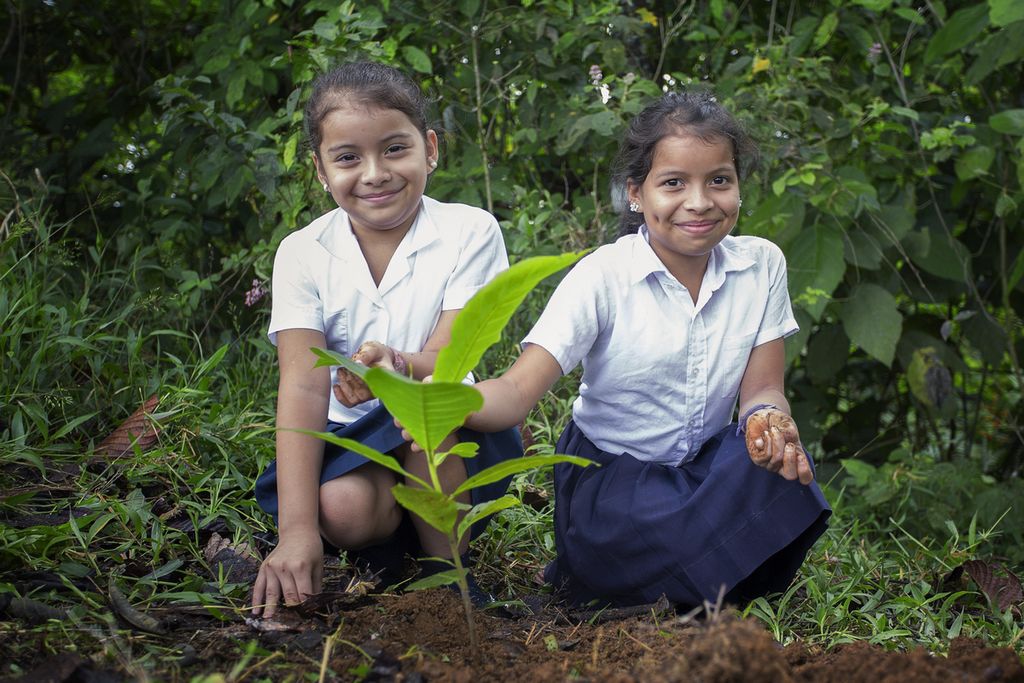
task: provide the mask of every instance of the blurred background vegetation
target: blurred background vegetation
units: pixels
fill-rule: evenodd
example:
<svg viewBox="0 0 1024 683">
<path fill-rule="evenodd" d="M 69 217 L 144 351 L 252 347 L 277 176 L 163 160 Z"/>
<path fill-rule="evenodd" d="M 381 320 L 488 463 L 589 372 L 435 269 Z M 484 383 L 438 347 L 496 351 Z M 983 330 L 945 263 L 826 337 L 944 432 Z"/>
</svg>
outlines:
<svg viewBox="0 0 1024 683">
<path fill-rule="evenodd" d="M 267 521 L 249 501 L 252 478 L 273 455 L 270 432 L 276 387 L 273 351 L 265 339 L 272 254 L 283 236 L 330 208 L 317 183 L 301 133 L 301 109 L 314 76 L 336 62 L 361 57 L 391 62 L 416 75 L 432 98 L 445 146 L 428 194 L 489 208 L 501 222 L 512 259 L 597 245 L 615 238 L 619 205 L 607 175 L 623 124 L 663 89 L 709 88 L 747 124 L 762 147 L 763 163 L 744 184 L 744 212 L 737 231 L 768 237 L 785 249 L 800 332 L 787 346 L 788 384 L 798 424 L 826 479 L 858 514 L 896 521 L 918 537 L 1000 523 L 999 553 L 1024 561 L 1022 380 L 1024 272 L 1024 5 L 1017 0 L 829 0 L 704 0 L 642 3 L 623 0 L 432 1 L 150 0 L 5 0 L 0 10 L 0 270 L 0 457 L 4 510 L 55 510 L 54 471 L 79 477 L 74 505 L 88 511 L 93 536 L 55 539 L 5 527 L 0 569 L 48 562 L 78 576 L 94 571 L 89 555 L 113 527 L 96 515 L 130 493 L 159 512 L 187 510 L 198 528 L 221 515 L 236 529 L 264 530 Z M 159 448 L 113 465 L 97 461 L 96 444 L 150 395 L 159 395 Z M 149 536 L 147 549 L 111 542 L 136 576 L 161 565 L 169 551 L 146 530 L 160 521 L 120 511 L 124 534 Z M 528 425 L 540 447 L 550 447 L 567 416 L 570 381 L 536 410 Z M 532 295 L 483 372 L 501 371 L 546 299 L 551 284 Z M 51 488 L 25 486 L 21 467 L 35 469 Z"/>
</svg>

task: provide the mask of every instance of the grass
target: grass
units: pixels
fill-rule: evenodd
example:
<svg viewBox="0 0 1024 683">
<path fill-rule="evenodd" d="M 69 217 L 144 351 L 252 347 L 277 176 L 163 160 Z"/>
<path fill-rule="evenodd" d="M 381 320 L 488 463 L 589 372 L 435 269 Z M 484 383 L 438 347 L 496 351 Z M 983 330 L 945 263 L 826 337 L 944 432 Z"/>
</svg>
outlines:
<svg viewBox="0 0 1024 683">
<path fill-rule="evenodd" d="M 275 530 L 251 498 L 254 479 L 272 456 L 272 426 L 276 385 L 273 350 L 262 335 L 266 311 L 200 309 L 152 294 L 160 255 L 139 245 L 76 245 L 66 237 L 72 226 L 50 226 L 40 208 L 25 206 L 0 245 L 0 355 L 4 360 L 0 394 L 9 398 L 0 409 L 0 598 L 28 598 L 66 611 L 68 618 L 33 624 L 23 619 L 0 620 L 0 677 L 24 673 L 23 664 L 50 654 L 78 652 L 141 679 L 190 677 L 203 668 L 182 669 L 189 645 L 125 627 L 108 598 L 113 583 L 131 608 L 153 614 L 194 613 L 216 618 L 243 611 L 249 586 L 212 571 L 200 543 L 212 531 L 266 550 Z M 906 457 L 891 468 L 836 474 L 826 490 L 836 509 L 830 530 L 812 551 L 798 579 L 783 595 L 754 601 L 744 609 L 783 643 L 798 639 L 825 648 L 862 639 L 890 648 L 923 647 L 943 653 L 954 636 L 969 636 L 1024 651 L 1020 618 L 993 608 L 975 585 L 954 571 L 970 558 L 994 558 L 1016 546 L 1013 525 L 979 521 L 973 504 L 982 485 L 994 511 L 1018 494 L 1017 483 L 984 483 L 976 469 Z M 513 488 L 533 503 L 504 512 L 476 544 L 480 579 L 507 599 L 536 590 L 532 577 L 554 555 L 549 472 L 518 476 Z M 154 447 L 118 457 L 98 455 L 94 447 L 150 395 L 159 395 L 159 438 Z M 531 416 L 528 425 L 539 449 L 551 448 L 571 407 L 572 378 L 563 381 Z M 234 662 L 218 681 L 265 675 L 281 662 L 279 654 L 243 637 L 224 658 Z M 213 319 L 220 323 L 216 336 L 192 334 Z"/>
</svg>

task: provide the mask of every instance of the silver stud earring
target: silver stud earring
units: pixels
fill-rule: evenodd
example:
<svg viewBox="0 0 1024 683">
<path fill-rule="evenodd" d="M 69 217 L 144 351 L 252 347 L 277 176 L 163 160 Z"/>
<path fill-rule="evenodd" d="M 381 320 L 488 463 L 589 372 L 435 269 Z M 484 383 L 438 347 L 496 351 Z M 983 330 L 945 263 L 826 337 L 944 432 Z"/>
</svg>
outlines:
<svg viewBox="0 0 1024 683">
<path fill-rule="evenodd" d="M 323 184 L 323 188 L 325 192 L 329 192 L 329 187 L 327 183 L 325 181 Z"/>
<path fill-rule="evenodd" d="M 429 165 L 432 169 L 436 169 L 438 165 L 438 161 L 432 159 L 429 161 Z"/>
<path fill-rule="evenodd" d="M 741 208 L 743 204 L 743 200 L 740 198 L 738 201 L 738 208 Z"/>
<path fill-rule="evenodd" d="M 639 203 L 635 201 L 631 201 L 629 204 L 629 210 L 632 212 L 636 213 L 640 211 L 640 207 Z"/>
</svg>

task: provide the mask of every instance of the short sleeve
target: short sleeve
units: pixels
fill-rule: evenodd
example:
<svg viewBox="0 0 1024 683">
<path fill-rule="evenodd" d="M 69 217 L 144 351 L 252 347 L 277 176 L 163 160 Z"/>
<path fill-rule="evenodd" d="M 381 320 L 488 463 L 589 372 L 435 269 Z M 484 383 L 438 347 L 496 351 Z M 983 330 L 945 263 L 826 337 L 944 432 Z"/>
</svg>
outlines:
<svg viewBox="0 0 1024 683">
<path fill-rule="evenodd" d="M 324 332 L 323 305 L 318 286 L 313 275 L 314 269 L 309 261 L 313 247 L 303 242 L 301 233 L 295 233 L 282 241 L 275 256 L 272 280 L 272 309 L 268 335 L 271 342 L 276 345 L 277 332 L 286 329 L 309 329 Z"/>
<path fill-rule="evenodd" d="M 575 266 L 563 279 L 554 292 L 537 322 L 522 342 L 522 346 L 535 344 L 545 349 L 557 360 L 564 374 L 571 372 L 593 348 L 603 328 L 602 322 L 607 318 L 607 306 L 604 295 L 605 291 L 598 269 L 594 267 L 593 256 L 588 256 Z"/>
<path fill-rule="evenodd" d="M 754 347 L 776 339 L 788 337 L 797 332 L 799 328 L 793 313 L 788 289 L 787 272 L 785 258 L 780 248 L 769 242 L 769 251 L 767 260 L 768 268 L 769 291 L 764 316 L 754 342 Z"/>
<path fill-rule="evenodd" d="M 495 218 L 487 212 L 476 210 L 471 225 L 464 233 L 464 245 L 461 249 L 459 259 L 445 289 L 441 310 L 457 310 L 463 308 L 472 296 L 501 272 L 508 269 L 509 265 L 506 249 L 501 231 Z"/>
</svg>

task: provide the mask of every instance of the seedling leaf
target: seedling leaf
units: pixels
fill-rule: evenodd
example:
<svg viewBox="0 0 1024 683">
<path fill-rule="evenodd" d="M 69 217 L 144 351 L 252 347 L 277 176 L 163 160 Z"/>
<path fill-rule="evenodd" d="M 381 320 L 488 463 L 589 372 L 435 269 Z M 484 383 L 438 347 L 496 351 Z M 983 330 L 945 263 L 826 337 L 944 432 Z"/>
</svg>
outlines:
<svg viewBox="0 0 1024 683">
<path fill-rule="evenodd" d="M 364 379 L 371 390 L 426 452 L 433 452 L 449 434 L 462 425 L 469 414 L 480 409 L 483 404 L 483 397 L 474 387 L 455 382 L 442 382 L 422 383 L 379 368 L 373 368 L 366 373 Z"/>
<path fill-rule="evenodd" d="M 570 463 L 581 466 L 597 465 L 593 461 L 576 456 L 560 455 L 541 455 L 539 456 L 526 456 L 505 461 L 487 468 L 468 478 L 452 493 L 453 498 L 466 491 L 495 482 L 517 473 L 559 463 Z"/>
<path fill-rule="evenodd" d="M 456 443 L 447 453 L 466 459 L 475 457 L 479 449 L 479 444 L 471 441 Z"/>
<path fill-rule="evenodd" d="M 392 493 L 399 504 L 408 509 L 420 517 L 431 526 L 443 533 L 450 534 L 455 525 L 459 510 L 459 504 L 452 498 L 437 490 L 426 488 L 415 488 L 401 484 L 396 484 L 392 489 Z"/>
<path fill-rule="evenodd" d="M 462 538 L 465 533 L 469 530 L 474 523 L 488 516 L 496 513 L 500 511 L 520 504 L 520 500 L 510 494 L 497 499 L 483 502 L 474 506 L 464 517 L 459 524 L 457 535 L 458 538 Z"/>
<path fill-rule="evenodd" d="M 412 480 L 424 487 L 429 486 L 426 482 L 405 470 L 395 457 L 380 452 L 357 441 L 337 436 L 332 433 L 298 429 L 294 431 L 318 438 L 335 445 L 357 453 L 378 464 L 404 477 Z"/>
<path fill-rule="evenodd" d="M 433 377 L 435 381 L 458 382 L 476 367 L 484 352 L 500 339 L 501 333 L 516 309 L 528 293 L 544 278 L 574 263 L 587 252 L 582 251 L 554 256 L 531 257 L 518 262 L 497 276 L 474 295 L 453 321 L 450 344 L 441 349 L 436 362 Z"/>
<path fill-rule="evenodd" d="M 467 570 L 461 570 L 453 569 L 437 573 L 418 580 L 406 586 L 406 591 L 411 591 L 427 589 L 457 583 L 461 577 Z"/>
</svg>

